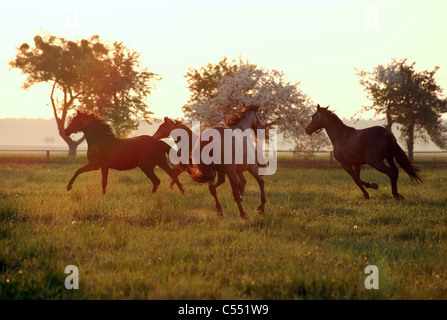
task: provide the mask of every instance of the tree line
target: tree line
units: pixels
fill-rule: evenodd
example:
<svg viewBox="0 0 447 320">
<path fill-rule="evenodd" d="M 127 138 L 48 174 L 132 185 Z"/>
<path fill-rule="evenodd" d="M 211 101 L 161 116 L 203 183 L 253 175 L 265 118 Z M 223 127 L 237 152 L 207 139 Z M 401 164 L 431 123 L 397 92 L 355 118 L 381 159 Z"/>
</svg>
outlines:
<svg viewBox="0 0 447 320">
<path fill-rule="evenodd" d="M 50 100 L 59 133 L 68 146 L 70 155 L 76 155 L 77 146 L 85 139 L 74 140 L 64 134 L 65 125 L 71 113 L 75 110 L 95 112 L 111 122 L 117 136 L 124 137 L 137 127 L 141 119 L 151 124 L 152 114 L 149 107 L 149 97 L 161 77 L 142 66 L 139 60 L 140 54 L 119 42 L 104 42 L 96 34 L 89 39 L 73 41 L 49 34 L 35 36 L 32 45 L 24 43 L 18 47 L 16 55 L 9 63 L 11 67 L 19 69 L 26 77 L 22 87 L 26 90 L 39 83 L 49 84 Z M 260 67 L 241 58 L 230 60 L 224 58 L 216 63 L 210 63 L 198 69 L 190 68 L 185 76 L 191 96 L 182 109 L 187 120 L 200 120 L 206 127 L 223 124 L 226 116 L 236 111 L 241 103 L 262 103 L 261 113 L 267 128 L 275 128 L 284 135 L 284 139 L 295 143 L 297 150 L 316 150 L 327 146 L 327 135 L 315 135 L 311 138 L 305 134 L 304 129 L 314 111 L 316 103 L 300 89 L 300 83 L 289 81 L 282 71 Z M 356 69 L 356 73 L 372 104 L 361 108 L 360 113 L 372 111 L 386 119 L 386 127 L 392 130 L 394 126 L 399 128 L 411 160 L 415 141 L 419 139 L 426 141 L 430 139 L 442 149 L 447 149 L 447 129 L 442 123 L 442 114 L 447 112 L 447 99 L 436 79 L 437 67 L 430 71 L 416 72 L 415 62 L 410 63 L 408 59 L 392 60 L 387 64 L 378 66 L 371 71 Z"/>
</svg>

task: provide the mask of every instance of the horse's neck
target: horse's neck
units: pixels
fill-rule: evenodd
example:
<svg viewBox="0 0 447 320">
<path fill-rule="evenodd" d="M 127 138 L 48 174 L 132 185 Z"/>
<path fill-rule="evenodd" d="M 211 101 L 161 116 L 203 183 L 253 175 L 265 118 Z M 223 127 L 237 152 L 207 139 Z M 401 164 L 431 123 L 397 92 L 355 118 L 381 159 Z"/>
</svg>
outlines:
<svg viewBox="0 0 447 320">
<path fill-rule="evenodd" d="M 87 140 L 88 145 L 93 145 L 95 144 L 100 145 L 105 144 L 109 145 L 115 143 L 118 139 L 112 135 L 108 134 L 107 134 L 96 128 L 91 128 L 83 131 L 85 136 L 86 142 Z"/>
<path fill-rule="evenodd" d="M 339 140 L 344 138 L 347 133 L 351 132 L 353 128 L 346 126 L 338 117 L 332 116 L 331 117 L 327 117 L 326 122 L 324 128 L 325 128 L 330 140 L 331 140 L 332 144 L 337 143 Z"/>
<path fill-rule="evenodd" d="M 190 147 L 190 150 L 192 150 L 193 137 L 193 133 L 191 129 L 187 127 L 185 127 L 186 132 L 187 130 Z"/>
<path fill-rule="evenodd" d="M 244 131 L 251 128 L 251 124 L 248 117 L 241 120 L 236 124 L 230 127 L 230 128 L 234 130 L 235 129 L 241 129 L 239 130 Z"/>
<path fill-rule="evenodd" d="M 193 144 L 192 146 L 193 140 L 193 133 L 191 129 L 185 125 L 179 125 L 175 128 L 178 129 L 182 129 L 187 131 L 188 135 L 189 143 L 189 147 L 191 153 L 193 146 Z"/>
</svg>

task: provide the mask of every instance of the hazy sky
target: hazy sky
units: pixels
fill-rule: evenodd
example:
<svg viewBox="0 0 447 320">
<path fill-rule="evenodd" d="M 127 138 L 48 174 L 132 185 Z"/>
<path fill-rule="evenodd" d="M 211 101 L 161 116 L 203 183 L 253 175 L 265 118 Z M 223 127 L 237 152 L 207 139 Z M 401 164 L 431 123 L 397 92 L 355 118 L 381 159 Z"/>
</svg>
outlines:
<svg viewBox="0 0 447 320">
<path fill-rule="evenodd" d="M 354 67 L 369 70 L 394 58 L 410 57 L 419 70 L 440 66 L 437 76 L 442 87 L 447 89 L 447 1 L 311 1 L 307 2 L 278 0 L 232 1 L 64 1 L 3 1 L 0 10 L 0 29 L 2 44 L 0 52 L 0 117 L 52 118 L 52 110 L 48 105 L 49 87 L 45 85 L 36 86 L 26 91 L 20 88 L 25 77 L 16 70 L 9 71 L 8 63 L 15 55 L 15 47 L 26 41 L 31 43 L 34 36 L 42 31 L 70 39 L 79 39 L 98 34 L 105 40 L 118 41 L 141 53 L 141 61 L 150 71 L 161 74 L 162 78 L 150 99 L 150 106 L 156 117 L 169 116 L 182 116 L 181 108 L 189 98 L 184 76 L 190 66 L 196 68 L 219 61 L 225 56 L 231 59 L 240 55 L 255 65 L 284 71 L 289 80 L 301 82 L 301 89 L 322 105 L 331 105 L 341 116 L 350 117 L 364 105 L 369 103 L 355 73 Z"/>
</svg>

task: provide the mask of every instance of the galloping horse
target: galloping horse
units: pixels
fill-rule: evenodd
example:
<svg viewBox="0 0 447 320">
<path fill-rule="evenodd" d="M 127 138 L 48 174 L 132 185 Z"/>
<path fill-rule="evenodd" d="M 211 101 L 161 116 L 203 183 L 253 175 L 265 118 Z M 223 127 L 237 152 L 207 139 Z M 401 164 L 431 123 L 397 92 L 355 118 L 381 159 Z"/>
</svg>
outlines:
<svg viewBox="0 0 447 320">
<path fill-rule="evenodd" d="M 261 196 L 261 203 L 258 207 L 258 212 L 263 214 L 265 207 L 265 201 L 264 182 L 262 178 L 258 173 L 258 166 L 256 162 L 252 164 L 247 163 L 247 143 L 251 143 L 244 139 L 243 163 L 239 164 L 234 163 L 235 147 L 232 143 L 231 150 L 233 157 L 233 163 L 228 164 L 224 163 L 225 153 L 229 150 L 223 147 L 225 143 L 224 136 L 224 131 L 229 128 L 217 127 L 212 129 L 219 131 L 220 145 L 222 146 L 221 159 L 220 163 L 205 164 L 202 162 L 193 166 L 193 171 L 191 176 L 194 181 L 201 183 L 208 183 L 210 192 L 215 200 L 218 216 L 223 216 L 222 209 L 217 197 L 216 188 L 214 181 L 216 173 L 222 173 L 228 176 L 232 190 L 234 199 L 238 206 L 241 218 L 246 219 L 246 214 L 241 203 L 241 187 L 242 183 L 240 179 L 241 173 L 246 170 L 255 178 L 259 185 Z M 250 129 L 254 130 L 264 128 L 258 112 L 260 104 L 251 104 L 246 106 L 244 104 L 241 111 L 228 117 L 225 124 L 233 129 L 239 129 L 243 131 Z M 201 143 L 200 147 L 202 150 L 206 143 Z"/>
<path fill-rule="evenodd" d="M 361 180 L 360 175 L 361 166 L 367 164 L 379 171 L 385 174 L 390 178 L 393 197 L 398 200 L 405 198 L 397 192 L 398 169 L 394 162 L 394 158 L 401 167 L 409 176 L 413 183 L 421 183 L 422 181 L 418 174 L 420 168 L 416 166 L 410 161 L 392 133 L 384 127 L 376 126 L 360 130 L 347 126 L 331 111 L 326 108 L 322 108 L 318 105 L 317 110 L 312 117 L 311 121 L 305 129 L 306 133 L 310 135 L 314 132 L 320 130 L 325 129 L 333 145 L 335 159 L 338 160 L 343 168 L 354 180 L 363 193 L 365 198 L 369 200 L 369 196 L 364 187 L 378 190 L 378 185 L 374 183 L 368 183 Z M 391 167 L 385 165 L 384 160 L 385 158 Z"/>
<path fill-rule="evenodd" d="M 87 156 L 89 163 L 77 170 L 67 186 L 68 191 L 72 189 L 72 185 L 79 174 L 90 171 L 101 169 L 102 173 L 102 193 L 106 192 L 109 168 L 119 170 L 129 170 L 138 167 L 143 171 L 153 184 L 153 188 L 152 193 L 156 191 L 160 183 L 160 179 L 155 175 L 154 170 L 155 166 L 157 165 L 166 172 L 177 185 L 183 195 L 184 189 L 168 163 L 167 158 L 171 147 L 166 143 L 162 141 L 146 135 L 123 139 L 115 137 L 111 126 L 98 116 L 91 114 L 78 111 L 76 115 L 72 120 L 70 124 L 64 131 L 67 136 L 80 131 L 84 133 L 88 146 Z"/>
<path fill-rule="evenodd" d="M 174 166 L 173 170 L 177 176 L 186 170 L 191 176 L 193 167 L 192 162 L 193 138 L 193 134 L 192 130 L 180 121 L 170 119 L 169 117 L 165 117 L 163 122 L 154 134 L 153 137 L 157 139 L 161 139 L 169 137 L 172 131 L 176 129 L 181 129 L 185 130 L 188 134 L 189 148 L 190 152 L 189 157 L 189 163 L 187 164 L 180 163 Z M 239 177 L 240 181 L 239 190 L 242 198 L 245 188 L 246 180 L 243 173 L 239 173 Z M 218 179 L 215 185 L 216 188 L 225 182 L 225 173 L 221 172 L 217 172 Z M 171 186 L 173 185 L 174 181 L 171 181 Z"/>
</svg>

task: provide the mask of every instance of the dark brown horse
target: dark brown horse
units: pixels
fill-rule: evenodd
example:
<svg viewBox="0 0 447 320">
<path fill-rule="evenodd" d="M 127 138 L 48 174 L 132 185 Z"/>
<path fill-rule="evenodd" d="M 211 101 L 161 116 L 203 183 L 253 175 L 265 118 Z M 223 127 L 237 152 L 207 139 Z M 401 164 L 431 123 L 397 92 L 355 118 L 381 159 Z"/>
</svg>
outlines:
<svg viewBox="0 0 447 320">
<path fill-rule="evenodd" d="M 379 171 L 385 174 L 390 178 L 393 195 L 397 200 L 405 198 L 397 192 L 398 169 L 394 162 L 394 158 L 403 170 L 410 176 L 412 182 L 421 183 L 422 180 L 417 173 L 421 170 L 411 162 L 403 150 L 398 144 L 396 139 L 390 131 L 384 127 L 376 126 L 360 130 L 347 126 L 331 111 L 326 108 L 322 108 L 318 105 L 317 110 L 312 117 L 312 120 L 305 129 L 307 134 L 311 135 L 315 131 L 325 129 L 333 145 L 335 159 L 339 161 L 344 170 L 349 173 L 368 200 L 369 196 L 364 187 L 378 190 L 378 185 L 374 183 L 368 183 L 361 180 L 360 175 L 361 166 L 367 164 Z M 385 158 L 390 166 L 387 166 L 384 162 Z"/>
<path fill-rule="evenodd" d="M 88 146 L 87 156 L 89 163 L 77 170 L 67 186 L 68 191 L 72 189 L 72 185 L 79 174 L 90 171 L 101 169 L 102 173 L 102 193 L 106 192 L 108 173 L 109 168 L 119 170 L 128 170 L 139 167 L 153 183 L 153 188 L 152 193 L 156 191 L 160 183 L 160 179 L 155 175 L 154 170 L 156 165 L 168 173 L 183 194 L 184 190 L 168 163 L 167 158 L 171 147 L 167 143 L 146 135 L 123 139 L 116 138 L 111 127 L 101 118 L 93 114 L 77 112 L 76 116 L 72 119 L 70 125 L 64 130 L 67 136 L 80 131 L 84 133 Z"/>
<path fill-rule="evenodd" d="M 189 163 L 187 164 L 180 163 L 174 166 L 173 170 L 177 176 L 185 171 L 191 175 L 193 167 L 192 162 L 193 137 L 193 133 L 191 129 L 180 121 L 171 119 L 169 117 L 165 117 L 163 122 L 154 134 L 153 137 L 157 139 L 161 139 L 169 137 L 172 131 L 176 129 L 181 129 L 185 130 L 188 134 L 189 148 L 190 152 L 189 157 Z M 239 173 L 240 184 L 239 188 L 241 196 L 242 197 L 245 190 L 246 180 L 243 173 Z M 225 173 L 221 172 L 217 172 L 218 179 L 215 185 L 215 189 L 221 185 L 225 182 Z M 171 181 L 171 186 L 173 185 L 174 181 Z M 177 143 L 179 141 L 174 141 Z"/>
<path fill-rule="evenodd" d="M 214 181 L 216 173 L 221 173 L 227 176 L 230 182 L 234 199 L 238 206 L 241 218 L 246 218 L 246 214 L 242 206 L 241 187 L 241 183 L 240 174 L 247 170 L 257 181 L 260 189 L 261 197 L 261 203 L 258 207 L 258 213 L 263 213 L 266 201 L 264 189 L 264 183 L 263 179 L 258 172 L 258 166 L 256 162 L 252 164 L 248 163 L 247 158 L 247 145 L 248 141 L 244 139 L 243 157 L 244 161 L 240 164 L 234 163 L 235 147 L 233 143 L 229 149 L 233 156 L 233 163 L 226 164 L 224 160 L 226 151 L 224 136 L 224 130 L 229 128 L 220 127 L 212 128 L 219 133 L 221 147 L 222 146 L 220 163 L 205 164 L 202 162 L 198 164 L 194 164 L 193 171 L 191 176 L 194 181 L 201 183 L 208 183 L 210 192 L 215 200 L 218 216 L 223 216 L 222 209 L 217 197 L 216 188 Z M 258 112 L 260 104 L 252 104 L 246 106 L 244 105 L 242 110 L 235 114 L 228 117 L 226 122 L 227 126 L 231 126 L 232 129 L 239 129 L 243 131 L 250 129 L 254 130 L 264 128 Z M 205 147 L 206 143 L 201 143 L 200 146 L 201 149 Z"/>
</svg>

